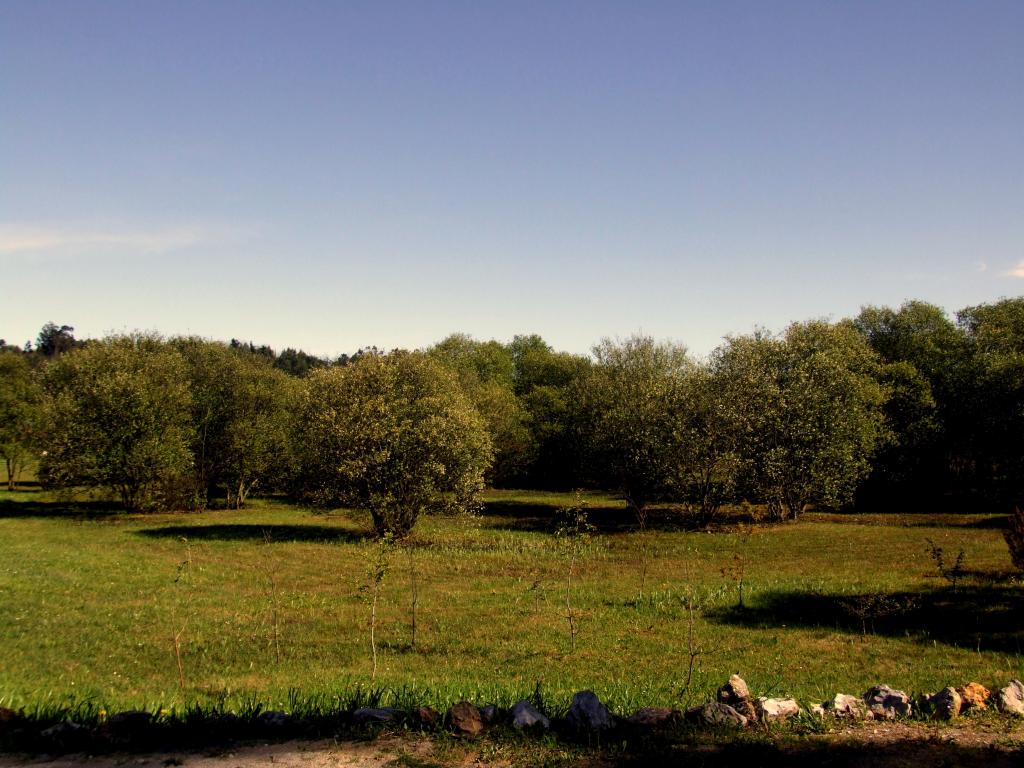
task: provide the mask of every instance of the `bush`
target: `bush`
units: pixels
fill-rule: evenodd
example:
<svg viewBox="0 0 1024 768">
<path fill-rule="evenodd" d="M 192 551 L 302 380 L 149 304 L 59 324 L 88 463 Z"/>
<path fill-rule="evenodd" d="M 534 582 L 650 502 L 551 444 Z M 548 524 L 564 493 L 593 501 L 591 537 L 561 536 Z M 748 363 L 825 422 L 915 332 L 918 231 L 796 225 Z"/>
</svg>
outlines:
<svg viewBox="0 0 1024 768">
<path fill-rule="evenodd" d="M 377 534 L 406 537 L 421 513 L 473 506 L 483 485 L 483 478 L 493 454 L 485 423 L 469 402 L 451 373 L 436 361 L 417 353 L 395 353 L 385 356 L 368 354 L 347 367 L 316 370 L 304 382 L 295 426 L 294 445 L 300 468 L 297 491 L 302 498 L 320 506 L 350 506 L 370 511 Z"/>
<path fill-rule="evenodd" d="M 1009 516 L 1008 525 L 1003 534 L 1009 549 L 1013 564 L 1020 571 L 1024 572 L 1024 512 L 1019 507 L 1015 507 L 1014 512 Z"/>
</svg>

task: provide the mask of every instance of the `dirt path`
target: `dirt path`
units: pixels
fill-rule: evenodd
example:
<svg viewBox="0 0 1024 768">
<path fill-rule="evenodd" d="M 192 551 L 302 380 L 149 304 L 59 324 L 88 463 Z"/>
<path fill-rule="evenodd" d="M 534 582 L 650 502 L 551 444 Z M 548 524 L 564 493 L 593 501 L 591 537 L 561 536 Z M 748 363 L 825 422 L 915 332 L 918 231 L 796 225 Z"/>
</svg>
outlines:
<svg viewBox="0 0 1024 768">
<path fill-rule="evenodd" d="M 888 766 L 923 765 L 989 768 L 1019 768 L 1024 765 L 1024 722 L 998 725 L 966 721 L 960 724 L 939 726 L 919 723 L 870 724 L 842 728 L 829 733 L 798 736 L 782 734 L 777 738 L 706 740 L 699 744 L 665 745 L 658 751 L 617 756 L 569 748 L 484 741 L 462 743 L 413 735 L 384 735 L 372 741 L 323 741 L 238 746 L 222 751 L 119 754 L 98 757 L 72 755 L 55 758 L 0 755 L 0 768 L 169 768 L 176 765 L 192 768 L 425 768 L 528 765 L 543 763 L 594 768 L 620 765 L 755 766 Z"/>
<path fill-rule="evenodd" d="M 86 765 L 98 768 L 168 768 L 173 765 L 194 768 L 380 768 L 405 764 L 430 764 L 429 755 L 433 750 L 431 739 L 384 736 L 369 742 L 336 742 L 332 741 L 298 742 L 233 747 L 222 752 L 177 752 L 154 754 L 118 754 L 99 757 L 72 755 L 55 758 L 39 758 L 0 756 L 0 768 L 82 768 Z"/>
</svg>

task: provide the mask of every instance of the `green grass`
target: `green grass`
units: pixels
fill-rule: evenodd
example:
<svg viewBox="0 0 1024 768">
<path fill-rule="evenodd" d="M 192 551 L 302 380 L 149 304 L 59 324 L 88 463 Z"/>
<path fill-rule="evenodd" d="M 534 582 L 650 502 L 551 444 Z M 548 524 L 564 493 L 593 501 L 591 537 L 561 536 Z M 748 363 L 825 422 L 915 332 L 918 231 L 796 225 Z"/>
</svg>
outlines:
<svg viewBox="0 0 1024 768">
<path fill-rule="evenodd" d="M 598 531 L 574 578 L 574 603 L 581 616 L 576 653 L 570 653 L 564 599 L 567 562 L 551 531 L 551 516 L 572 497 L 562 494 L 494 490 L 482 517 L 425 519 L 417 525 L 415 554 L 420 584 L 417 646 L 409 647 L 409 558 L 397 552 L 384 585 L 378 636 L 381 656 L 377 680 L 370 681 L 369 610 L 360 587 L 368 565 L 367 518 L 354 512 L 317 514 L 276 501 L 259 500 L 243 511 L 137 516 L 113 515 L 103 502 L 63 501 L 39 492 L 0 493 L 0 705 L 31 708 L 54 702 L 91 702 L 107 708 L 181 708 L 195 703 L 287 709 L 296 690 L 309 701 L 380 688 L 388 699 L 444 706 L 461 698 L 509 704 L 538 685 L 553 709 L 566 706 L 573 691 L 590 687 L 622 713 L 647 704 L 681 706 L 707 699 L 733 671 L 742 674 L 756 694 L 788 694 L 810 702 L 842 692 L 859 693 L 879 681 L 917 693 L 976 680 L 991 687 L 1023 675 L 1024 596 L 1008 574 L 1011 563 L 995 519 L 981 516 L 853 516 L 809 514 L 798 523 L 745 531 L 687 532 L 662 519 L 644 536 L 634 532 L 621 501 L 594 494 L 587 496 Z M 927 538 L 953 552 L 964 548 L 968 573 L 956 593 L 940 578 L 927 550 Z M 699 654 L 689 689 L 683 690 L 689 662 L 687 601 L 695 605 L 693 634 Z M 887 609 L 861 620 L 855 610 L 874 594 L 895 595 Z M 744 558 L 746 611 L 737 610 L 736 555 Z M 182 628 L 181 647 L 186 687 L 180 689 L 172 636 Z M 651 553 L 643 599 L 639 599 L 642 540 Z M 274 642 L 275 606 L 281 659 L 277 663 Z"/>
</svg>

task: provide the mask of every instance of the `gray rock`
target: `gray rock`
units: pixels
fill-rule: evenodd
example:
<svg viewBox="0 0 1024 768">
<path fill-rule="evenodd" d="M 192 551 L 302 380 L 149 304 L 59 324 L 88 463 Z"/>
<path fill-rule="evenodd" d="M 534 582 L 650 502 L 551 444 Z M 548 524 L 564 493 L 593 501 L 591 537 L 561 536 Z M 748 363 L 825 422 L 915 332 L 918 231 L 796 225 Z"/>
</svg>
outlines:
<svg viewBox="0 0 1024 768">
<path fill-rule="evenodd" d="M 678 722 L 681 717 L 681 713 L 677 710 L 661 707 L 648 707 L 640 709 L 626 720 L 627 724 L 639 728 L 657 728 L 666 726 Z"/>
<path fill-rule="evenodd" d="M 864 701 L 854 696 L 840 693 L 835 696 L 832 702 L 824 704 L 824 710 L 838 718 L 857 719 L 864 719 L 868 717 L 868 711 Z"/>
<path fill-rule="evenodd" d="M 496 722 L 498 715 L 498 707 L 492 704 L 490 704 L 480 708 L 481 719 L 484 725 L 490 725 Z"/>
<path fill-rule="evenodd" d="M 902 691 L 893 689 L 886 685 L 879 685 L 871 688 L 863 695 L 863 700 L 871 714 L 878 720 L 893 719 L 897 717 L 909 717 L 912 713 L 912 708 L 909 697 Z"/>
<path fill-rule="evenodd" d="M 585 690 L 575 693 L 567 715 L 567 722 L 575 731 L 600 731 L 614 728 L 614 720 L 606 708 L 592 691 Z"/>
<path fill-rule="evenodd" d="M 375 708 L 365 707 L 353 711 L 353 721 L 359 724 L 392 723 L 400 719 L 401 711 L 393 708 Z"/>
<path fill-rule="evenodd" d="M 130 741 L 141 738 L 148 734 L 153 720 L 153 715 L 149 712 L 138 710 L 129 710 L 112 714 L 101 727 L 101 732 L 113 741 Z"/>
<path fill-rule="evenodd" d="M 685 716 L 686 720 L 695 724 L 713 727 L 734 727 L 743 728 L 749 720 L 732 707 L 721 702 L 709 702 L 686 711 Z"/>
<path fill-rule="evenodd" d="M 61 748 L 72 750 L 86 742 L 89 730 L 80 724 L 65 720 L 42 731 L 41 736 Z"/>
<path fill-rule="evenodd" d="M 756 720 L 757 712 L 748 687 L 743 679 L 734 674 L 730 676 L 729 681 L 717 690 L 717 701 L 730 706 L 749 720 Z"/>
<path fill-rule="evenodd" d="M 952 687 L 946 687 L 937 693 L 924 696 L 924 705 L 934 716 L 940 719 L 949 720 L 956 717 L 961 713 L 962 699 L 958 691 Z"/>
<path fill-rule="evenodd" d="M 550 728 L 550 720 L 536 709 L 527 701 L 521 700 L 514 705 L 511 711 L 513 720 L 512 723 L 515 728 L 527 730 L 537 727 L 546 730 Z"/>
<path fill-rule="evenodd" d="M 262 713 L 257 717 L 256 721 L 259 726 L 269 729 L 279 729 L 288 725 L 290 721 L 289 717 L 285 712 L 269 710 Z"/>
<path fill-rule="evenodd" d="M 754 706 L 759 720 L 781 720 L 800 714 L 800 708 L 797 702 L 793 699 L 769 698 L 759 697 L 754 702 Z"/>
<path fill-rule="evenodd" d="M 448 720 L 453 730 L 464 735 L 475 737 L 484 729 L 480 711 L 471 703 L 463 701 L 454 705 L 449 711 Z"/>
<path fill-rule="evenodd" d="M 1024 683 L 1018 680 L 1011 680 L 1008 686 L 998 691 L 996 695 L 996 705 L 1000 712 L 1020 716 L 1024 716 Z"/>
</svg>

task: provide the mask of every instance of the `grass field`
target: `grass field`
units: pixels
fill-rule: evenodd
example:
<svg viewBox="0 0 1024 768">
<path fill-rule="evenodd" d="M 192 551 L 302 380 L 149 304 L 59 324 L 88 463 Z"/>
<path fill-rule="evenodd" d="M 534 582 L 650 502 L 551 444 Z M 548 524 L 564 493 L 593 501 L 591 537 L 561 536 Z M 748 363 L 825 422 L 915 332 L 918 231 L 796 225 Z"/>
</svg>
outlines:
<svg viewBox="0 0 1024 768">
<path fill-rule="evenodd" d="M 417 525 L 414 548 L 395 552 L 383 586 L 377 635 L 381 667 L 372 682 L 365 577 L 373 547 L 364 515 L 346 511 L 320 515 L 274 500 L 257 500 L 246 510 L 125 517 L 101 502 L 66 501 L 35 491 L 0 494 L 0 705 L 16 707 L 87 700 L 108 708 L 177 707 L 196 702 L 287 708 L 290 695 L 331 698 L 358 685 L 383 688 L 386 696 L 442 706 L 462 698 L 506 704 L 532 692 L 539 681 L 547 702 L 563 707 L 575 689 L 592 688 L 620 713 L 645 704 L 680 706 L 708 699 L 730 673 L 740 672 L 756 694 L 793 695 L 806 702 L 862 691 L 880 681 L 918 693 L 975 680 L 992 687 L 1023 676 L 1024 601 L 995 517 L 807 514 L 799 523 L 769 527 L 728 527 L 712 533 L 678 530 L 666 514 L 645 535 L 636 532 L 621 502 L 599 494 L 586 497 L 597 530 L 574 572 L 572 596 L 580 630 L 571 653 L 565 599 L 568 559 L 552 532 L 551 517 L 571 496 L 520 491 L 489 492 L 485 512 L 477 518 L 424 518 Z M 940 575 L 928 550 L 928 540 L 944 548 L 948 564 L 962 547 L 965 557 L 957 589 Z M 411 562 L 418 571 L 417 640 L 410 645 Z M 174 639 L 178 633 L 185 687 L 180 687 Z M 745 609 L 737 608 L 741 569 Z M 692 649 L 694 673 L 686 687 Z"/>
</svg>

